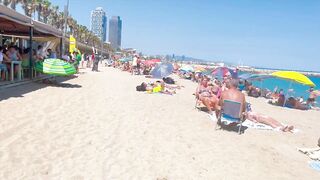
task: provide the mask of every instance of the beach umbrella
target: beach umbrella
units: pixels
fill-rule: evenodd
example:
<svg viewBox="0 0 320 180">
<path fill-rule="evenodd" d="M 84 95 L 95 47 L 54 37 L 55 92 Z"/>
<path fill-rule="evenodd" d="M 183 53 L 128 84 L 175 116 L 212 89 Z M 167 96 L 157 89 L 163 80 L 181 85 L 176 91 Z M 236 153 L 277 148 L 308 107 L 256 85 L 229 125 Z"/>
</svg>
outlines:
<svg viewBox="0 0 320 180">
<path fill-rule="evenodd" d="M 251 76 L 253 74 L 246 73 L 244 74 L 239 75 L 239 79 L 246 80 L 248 80 Z"/>
<path fill-rule="evenodd" d="M 271 75 L 275 77 L 291 81 L 291 82 L 295 82 L 300 84 L 309 86 L 313 87 L 316 86 L 308 77 L 298 72 L 292 71 L 278 71 L 271 74 Z"/>
<path fill-rule="evenodd" d="M 249 81 L 256 81 L 263 80 L 268 78 L 272 78 L 273 77 L 272 75 L 264 74 L 253 74 L 247 73 L 245 74 L 239 75 L 238 78 L 241 79 Z"/>
<path fill-rule="evenodd" d="M 151 72 L 152 77 L 155 78 L 161 78 L 166 77 L 173 73 L 174 68 L 172 64 L 170 63 L 160 63 L 162 64 L 157 64 L 153 70 Z"/>
<path fill-rule="evenodd" d="M 273 76 L 268 74 L 256 74 L 244 73 L 246 74 L 242 74 L 238 76 L 238 78 L 243 80 L 250 81 L 260 81 L 260 87 L 262 90 L 263 86 L 263 80 L 270 78 L 274 77 Z"/>
<path fill-rule="evenodd" d="M 197 66 L 195 69 L 196 74 L 197 73 L 200 73 L 206 71 L 206 69 L 205 68 L 201 66 Z"/>
<path fill-rule="evenodd" d="M 315 87 L 315 84 L 306 76 L 298 72 L 292 71 L 278 71 L 271 74 L 271 75 L 277 78 L 283 79 L 285 80 L 289 80 L 290 82 L 290 84 L 288 90 L 290 90 L 292 85 L 292 82 L 295 82 L 300 84 L 305 85 L 312 87 Z M 283 106 L 287 105 L 286 104 L 287 99 L 286 98 Z M 287 92 L 286 96 L 288 96 L 288 93 L 290 92 Z"/>
<path fill-rule="evenodd" d="M 159 59 L 149 59 L 151 60 L 147 60 L 142 63 L 149 66 L 152 66 L 156 64 L 161 62 L 161 60 Z"/>
<path fill-rule="evenodd" d="M 185 65 L 180 68 L 181 71 L 190 72 L 194 72 L 194 68 L 192 66 L 188 65 Z"/>
<path fill-rule="evenodd" d="M 223 78 L 231 75 L 231 70 L 229 68 L 225 67 L 218 67 L 216 68 L 212 71 L 212 75 L 217 78 L 219 79 L 223 79 Z"/>
<path fill-rule="evenodd" d="M 212 69 L 206 69 L 206 70 L 201 72 L 202 75 L 210 76 L 212 73 Z"/>
<path fill-rule="evenodd" d="M 125 62 L 133 61 L 132 60 L 132 58 L 123 58 L 119 59 L 119 61 L 124 63 Z"/>
<path fill-rule="evenodd" d="M 45 59 L 44 61 L 40 61 L 36 63 L 35 67 L 36 71 L 46 74 L 60 76 L 66 76 L 71 75 L 76 73 L 76 71 L 75 67 L 71 64 L 62 60 L 58 59 Z"/>
</svg>

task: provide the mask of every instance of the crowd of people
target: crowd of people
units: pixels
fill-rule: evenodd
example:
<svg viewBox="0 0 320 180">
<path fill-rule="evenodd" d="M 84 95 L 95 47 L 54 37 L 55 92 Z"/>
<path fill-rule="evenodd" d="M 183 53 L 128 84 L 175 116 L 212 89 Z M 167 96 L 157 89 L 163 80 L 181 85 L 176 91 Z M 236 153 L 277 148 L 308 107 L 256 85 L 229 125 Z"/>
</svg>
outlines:
<svg viewBox="0 0 320 180">
<path fill-rule="evenodd" d="M 155 66 L 155 64 L 151 64 L 143 63 L 147 60 L 143 58 L 138 56 L 139 55 L 133 55 L 133 57 L 120 57 L 112 56 L 110 61 L 108 62 L 107 63 L 108 66 L 111 66 L 115 68 L 122 69 L 120 70 L 128 72 L 133 75 L 150 75 L 151 71 Z M 123 61 L 121 60 L 124 59 L 129 59 L 125 61 Z M 132 62 L 131 60 L 132 58 Z"/>
<path fill-rule="evenodd" d="M 207 110 L 211 118 L 216 118 L 221 110 L 224 100 L 228 99 L 243 104 L 242 112 L 245 118 L 251 122 L 264 124 L 276 129 L 286 132 L 290 132 L 295 128 L 292 126 L 288 126 L 273 118 L 264 114 L 252 111 L 252 107 L 248 108 L 248 104 L 245 99 L 245 94 L 254 97 L 264 97 L 269 99 L 271 104 L 275 104 L 275 105 L 304 110 L 310 109 L 310 105 L 314 105 L 315 100 L 320 93 L 310 88 L 310 97 L 305 103 L 301 98 L 297 99 L 292 97 L 286 99 L 283 89 L 272 91 L 274 92 L 254 87 L 251 82 L 238 79 L 231 76 L 225 77 L 221 80 L 217 78 L 210 79 L 209 76 L 199 73 L 178 70 L 174 72 L 181 78 L 190 80 L 199 84 L 194 94 L 196 98 L 196 107 L 204 106 Z M 181 88 L 171 77 L 148 83 L 144 82 L 137 86 L 136 87 L 136 91 L 151 93 L 175 94 L 177 89 Z M 118 60 L 115 60 L 109 65 L 132 74 L 141 75 L 149 75 L 154 66 L 149 66 L 143 63 L 144 60 L 141 60 L 139 56 L 134 56 L 131 63 L 130 61 L 122 62 Z"/>
<path fill-rule="evenodd" d="M 16 45 L 12 43 L 12 44 L 8 45 L 0 46 L 0 81 L 4 81 L 8 79 L 8 76 L 11 72 L 11 66 L 15 66 L 13 67 L 14 73 L 13 71 L 15 77 L 18 74 L 19 68 L 18 69 L 19 63 L 11 63 L 13 62 L 20 61 L 21 65 L 21 70 L 23 71 L 29 69 L 30 63 L 30 51 L 32 51 L 32 60 L 31 64 L 34 66 L 36 62 L 42 61 L 49 58 L 57 58 L 57 54 L 60 54 L 49 48 L 45 49 L 42 45 L 38 45 L 36 49 L 24 48 L 20 48 Z M 84 53 L 82 54 L 77 49 L 71 53 L 67 51 L 63 56 L 62 54 L 62 59 L 74 65 L 78 72 L 80 64 L 83 69 L 84 67 L 84 62 L 86 62 L 86 68 L 90 68 L 94 65 L 95 59 L 95 54 L 93 53 L 89 55 Z"/>
<path fill-rule="evenodd" d="M 14 74 L 17 74 L 19 69 L 18 68 L 18 64 L 13 64 L 10 62 L 21 61 L 21 64 L 22 68 L 28 68 L 29 66 L 29 57 L 31 49 L 29 48 L 22 49 L 17 46 L 13 44 L 8 45 L 0 46 L 0 68 L 2 73 L 0 75 L 3 82 L 6 78 L 6 72 L 12 73 L 11 72 L 11 66 L 15 66 L 13 68 Z M 53 53 L 51 49 L 48 49 L 48 54 L 44 55 L 45 54 L 42 50 L 42 46 L 39 46 L 37 50 L 33 49 L 32 50 L 32 57 L 34 61 L 37 61 L 42 60 L 47 56 L 53 56 Z"/>
<path fill-rule="evenodd" d="M 256 123 L 256 122 L 264 124 L 280 130 L 286 132 L 292 131 L 295 128 L 292 126 L 288 126 L 284 125 L 277 120 L 269 116 L 256 112 L 252 111 L 252 109 L 246 101 L 245 94 L 240 90 L 239 81 L 238 79 L 226 78 L 222 82 L 216 79 L 210 82 L 210 78 L 206 76 L 203 76 L 199 83 L 195 93 L 197 104 L 196 102 L 196 106 L 203 105 L 207 108 L 210 117 L 216 119 L 221 112 L 223 105 L 224 101 L 227 100 L 240 103 L 242 105 L 241 112 L 245 119 L 249 120 Z"/>
<path fill-rule="evenodd" d="M 286 97 L 283 89 L 276 88 L 272 91 L 255 87 L 251 82 L 228 76 L 221 79 L 216 78 L 210 79 L 209 76 L 203 74 L 190 71 L 176 71 L 176 73 L 180 78 L 187 79 L 199 84 L 194 94 L 196 98 L 196 107 L 203 106 L 206 108 L 211 118 L 216 118 L 221 110 L 224 100 L 228 99 L 243 104 L 242 112 L 246 119 L 255 123 L 258 122 L 267 125 L 285 132 L 292 131 L 295 127 L 285 125 L 273 118 L 264 114 L 252 111 L 252 107 L 248 108 L 248 104 L 245 99 L 245 94 L 252 97 L 263 97 L 269 99 L 269 103 L 280 106 L 302 110 L 315 109 L 316 98 L 320 95 L 320 93 L 312 88 L 309 89 L 310 96 L 305 102 L 302 97 L 297 98 L 291 97 Z M 176 89 L 181 87 L 177 85 L 170 85 L 175 83 L 171 78 L 167 78 L 174 82 L 166 83 L 166 77 L 165 79 L 150 83 L 144 82 L 136 87 L 136 91 L 142 91 L 150 93 L 157 93 L 159 92 L 167 94 L 174 94 Z M 147 67 L 151 72 L 152 68 L 144 65 L 137 55 L 135 56 L 131 64 L 128 62 L 121 63 L 116 61 L 112 62 L 114 67 L 120 67 L 122 70 L 130 72 L 132 74 L 141 74 L 148 75 L 148 73 L 143 73 Z"/>
</svg>

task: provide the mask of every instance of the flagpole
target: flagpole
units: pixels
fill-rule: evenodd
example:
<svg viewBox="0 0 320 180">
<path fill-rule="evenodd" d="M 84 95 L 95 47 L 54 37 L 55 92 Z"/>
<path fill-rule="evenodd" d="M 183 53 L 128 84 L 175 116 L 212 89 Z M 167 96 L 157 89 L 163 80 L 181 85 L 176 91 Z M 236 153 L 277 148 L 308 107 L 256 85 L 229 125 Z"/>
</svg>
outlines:
<svg viewBox="0 0 320 180">
<path fill-rule="evenodd" d="M 67 0 L 67 5 L 65 5 L 64 10 L 64 17 L 65 15 L 64 20 L 64 26 L 62 45 L 62 51 L 64 51 L 60 53 L 63 54 L 66 52 L 65 41 L 65 40 L 67 33 L 67 19 L 69 15 L 69 0 Z"/>
</svg>

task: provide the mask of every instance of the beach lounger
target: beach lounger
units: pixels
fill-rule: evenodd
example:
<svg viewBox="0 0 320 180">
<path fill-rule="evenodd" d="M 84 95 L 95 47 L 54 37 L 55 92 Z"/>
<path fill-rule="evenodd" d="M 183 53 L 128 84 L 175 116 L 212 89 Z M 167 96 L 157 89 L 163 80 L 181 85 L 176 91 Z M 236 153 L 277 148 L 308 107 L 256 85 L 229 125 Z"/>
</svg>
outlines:
<svg viewBox="0 0 320 180">
<path fill-rule="evenodd" d="M 243 106 L 243 104 L 241 103 L 228 100 L 224 100 L 223 105 L 219 114 L 218 119 L 216 126 L 216 130 L 219 125 L 222 129 L 222 125 L 227 125 L 227 126 L 231 124 L 239 124 L 239 126 L 238 133 L 241 134 L 242 122 L 244 121 L 244 117 L 242 112 Z"/>
</svg>

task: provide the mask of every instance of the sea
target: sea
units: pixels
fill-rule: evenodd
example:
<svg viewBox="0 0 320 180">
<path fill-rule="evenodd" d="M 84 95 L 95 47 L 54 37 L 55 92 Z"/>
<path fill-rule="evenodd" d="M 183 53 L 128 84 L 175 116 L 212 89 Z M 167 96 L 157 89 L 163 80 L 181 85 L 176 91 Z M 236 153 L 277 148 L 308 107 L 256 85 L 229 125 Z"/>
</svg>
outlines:
<svg viewBox="0 0 320 180">
<path fill-rule="evenodd" d="M 292 83 L 289 81 L 277 78 L 269 78 L 271 79 L 267 79 L 260 81 L 254 81 L 253 84 L 257 87 L 268 89 L 272 91 L 273 91 L 277 86 L 278 90 L 283 89 L 286 95 L 287 94 L 289 95 L 287 96 L 299 97 L 303 97 L 305 101 L 308 98 L 309 94 L 308 90 L 311 88 L 309 86 L 305 86 L 297 83 Z M 315 89 L 319 90 L 320 88 L 320 77 L 317 77 L 309 76 L 310 80 L 313 81 L 316 86 Z M 320 107 L 320 98 L 318 97 L 316 101 L 317 101 L 317 106 Z"/>
</svg>

